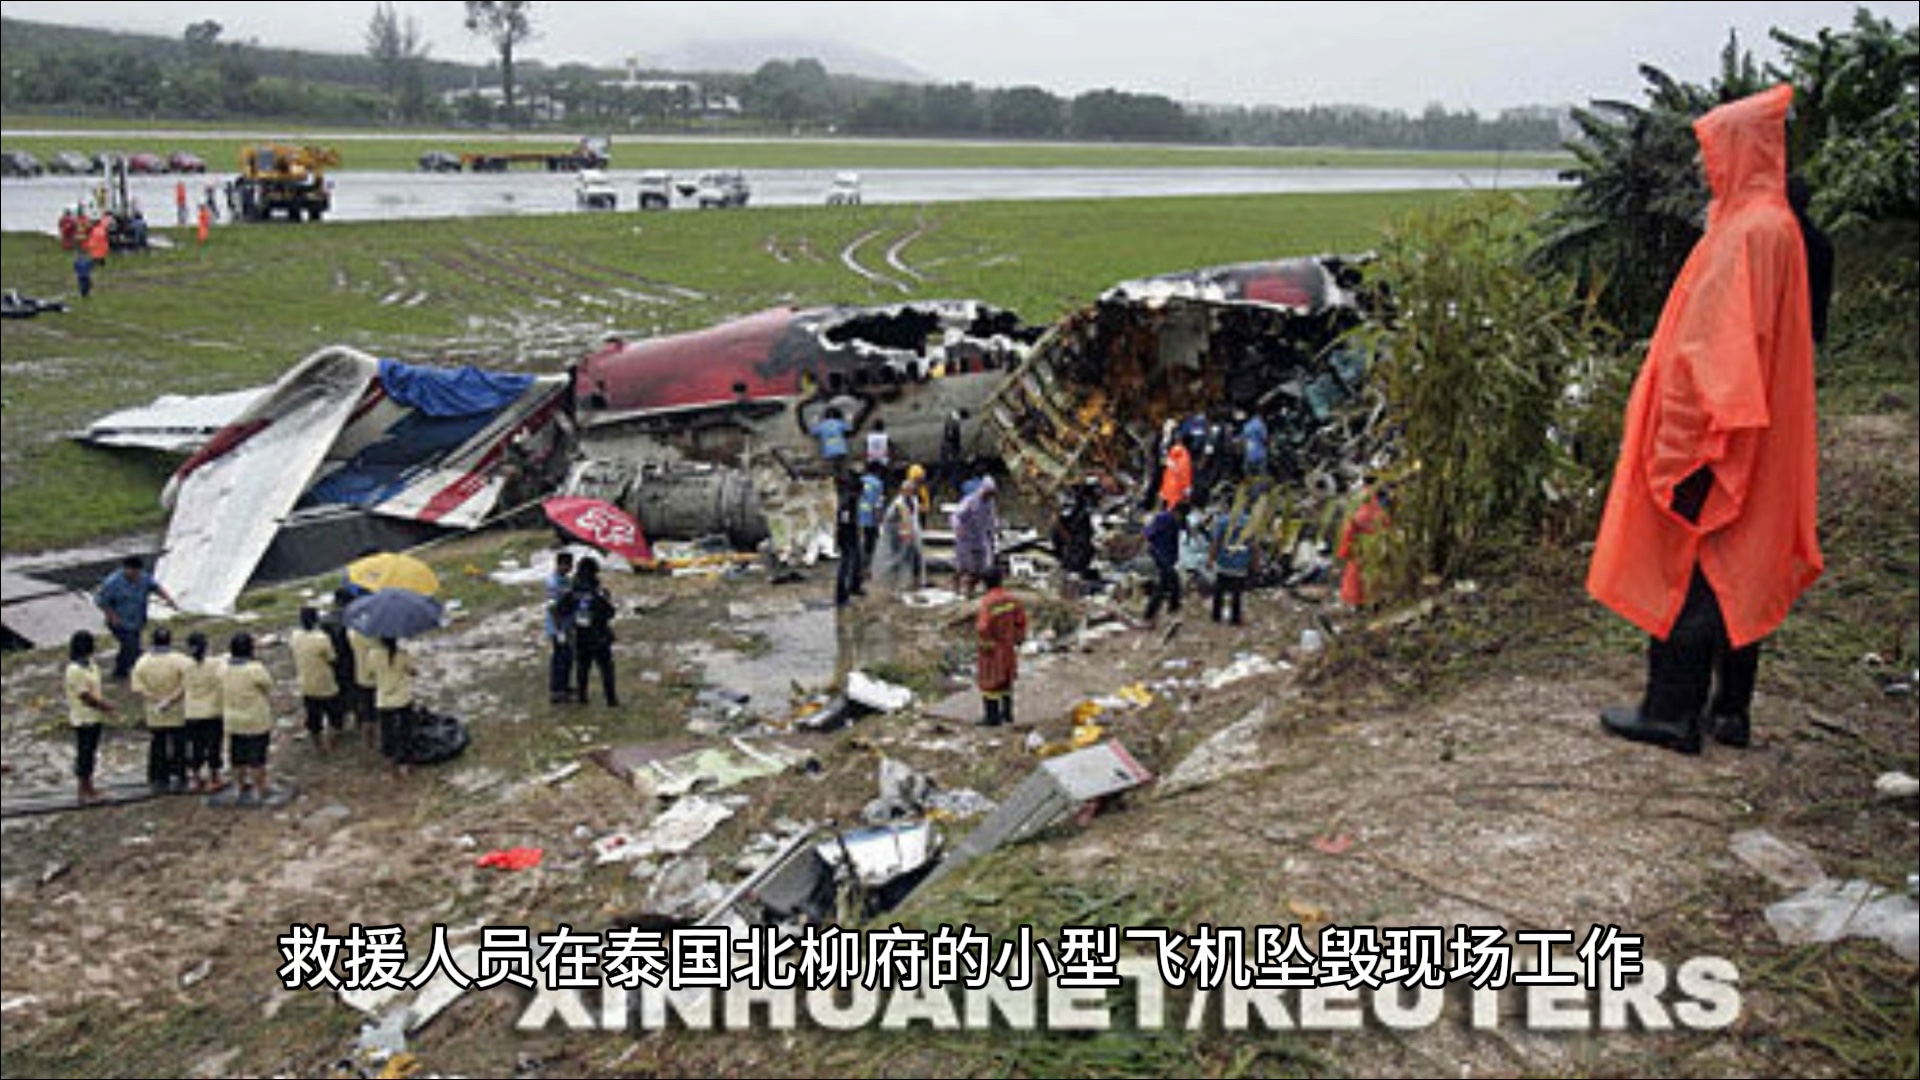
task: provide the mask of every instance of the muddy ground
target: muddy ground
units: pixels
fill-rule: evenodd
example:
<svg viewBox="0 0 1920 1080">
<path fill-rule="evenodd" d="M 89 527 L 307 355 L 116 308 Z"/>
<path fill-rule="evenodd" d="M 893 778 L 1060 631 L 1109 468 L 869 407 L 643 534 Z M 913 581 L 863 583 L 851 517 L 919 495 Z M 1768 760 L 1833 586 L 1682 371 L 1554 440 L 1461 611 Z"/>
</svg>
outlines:
<svg viewBox="0 0 1920 1080">
<path fill-rule="evenodd" d="M 1788 893 L 1733 855 L 1732 836 L 1760 829 L 1802 848 L 1833 878 L 1865 878 L 1904 892 L 1920 846 L 1915 801 L 1877 798 L 1877 775 L 1920 772 L 1915 699 L 1885 690 L 1914 660 L 1913 543 L 1871 534 L 1838 508 L 1828 522 L 1829 571 L 1763 662 L 1755 746 L 1688 758 L 1603 737 L 1594 712 L 1639 693 L 1640 642 L 1581 596 L 1579 551 L 1557 551 L 1384 613 L 1342 612 L 1314 590 L 1253 593 L 1246 627 L 1214 626 L 1195 597 L 1175 625 L 1134 626 L 1140 600 L 1064 601 L 1042 580 L 1020 585 L 1047 649 L 1026 659 L 1013 729 L 974 727 L 966 604 L 921 609 L 873 595 L 836 614 L 830 564 L 778 579 L 759 568 L 714 575 L 616 577 L 622 707 L 547 703 L 537 584 L 497 585 L 485 575 L 543 546 L 540 533 L 486 534 L 429 553 L 462 603 L 451 628 L 420 640 L 422 700 L 470 721 L 474 744 L 460 759 L 394 779 L 358 744 L 321 754 L 293 723 L 290 701 L 272 751 L 276 779 L 295 793 L 284 807 L 234 810 L 183 797 L 5 820 L 1 853 L 5 1072 L 10 1075 L 346 1075 L 377 1072 L 382 1056 L 361 1046 L 362 1015 L 325 990 L 283 988 L 276 938 L 294 924 L 404 926 L 413 942 L 441 923 L 460 941 L 481 926 L 598 929 L 671 902 L 652 880 L 593 858 L 594 839 L 648 825 L 655 803 L 592 756 L 602 748 L 666 742 L 715 743 L 698 694 L 719 686 L 753 695 L 741 723 L 763 724 L 805 764 L 728 790 L 735 814 L 690 851 L 720 885 L 791 822 L 858 821 L 884 755 L 912 765 L 942 787 L 1002 798 L 1037 766 L 1028 738 L 1067 739 L 1073 704 L 1139 686 L 1151 703 L 1114 705 L 1097 720 L 1160 779 L 1088 819 L 977 861 L 875 923 L 969 923 L 995 934 L 1081 923 L 1178 928 L 1343 924 L 1588 931 L 1595 923 L 1645 937 L 1645 955 L 1675 969 L 1694 957 L 1726 957 L 1737 971 L 1738 1011 L 1710 1029 L 1527 1031 L 1524 994 L 1501 996 L 1497 1023 L 1475 1027 L 1465 992 L 1451 990 L 1439 1020 L 1396 1031 L 1373 1019 L 1352 1032 L 1129 1030 L 1090 1034 L 899 1032 L 610 1033 L 514 1030 L 526 996 L 509 988 L 467 993 L 412 1036 L 391 1070 L 446 1075 L 1202 1074 L 1425 1075 L 1913 1075 L 1916 968 L 1876 940 L 1785 946 L 1762 913 Z M 6 666 L 3 741 L 9 793 L 68 781 L 57 657 L 43 653 Z M 1920 472 L 1912 414 L 1833 425 L 1825 491 L 1910 512 Z M 824 733 L 782 729 L 856 668 L 915 690 L 915 706 Z M 301 595 L 287 589 L 248 601 L 252 628 L 285 634 Z M 106 744 L 104 774 L 138 778 L 146 739 L 124 730 Z M 485 852 L 539 846 L 541 865 L 515 873 L 475 866 Z M 1300 650 L 1306 628 L 1330 636 L 1324 652 Z M 290 660 L 278 645 L 269 660 L 290 686 Z"/>
</svg>

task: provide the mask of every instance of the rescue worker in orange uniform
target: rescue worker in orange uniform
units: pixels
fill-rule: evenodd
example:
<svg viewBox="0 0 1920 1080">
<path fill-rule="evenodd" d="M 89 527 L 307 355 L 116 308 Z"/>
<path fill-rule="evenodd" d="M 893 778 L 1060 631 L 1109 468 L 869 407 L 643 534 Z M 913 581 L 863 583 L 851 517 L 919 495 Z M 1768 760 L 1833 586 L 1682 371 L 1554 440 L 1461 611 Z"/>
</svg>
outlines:
<svg viewBox="0 0 1920 1080">
<path fill-rule="evenodd" d="M 984 710 L 983 726 L 999 726 L 1012 723 L 1014 684 L 1017 678 L 1018 647 L 1027 638 L 1028 617 L 1019 600 L 1004 587 L 1004 573 L 996 562 L 982 577 L 986 588 L 976 619 L 977 645 L 977 682 L 982 694 Z"/>
<path fill-rule="evenodd" d="M 1193 484 L 1193 466 L 1191 452 L 1183 440 L 1176 438 L 1168 449 L 1162 474 L 1160 492 L 1162 509 L 1169 509 L 1189 501 Z"/>
<path fill-rule="evenodd" d="M 97 267 L 104 266 L 110 252 L 110 229 L 111 215 L 104 215 L 93 223 L 88 233 L 86 248 Z"/>
<path fill-rule="evenodd" d="M 1714 109 L 1693 124 L 1711 194 L 1706 230 L 1675 281 L 1627 407 L 1623 442 L 1586 583 L 1593 597 L 1650 634 L 1647 688 L 1639 706 L 1606 709 L 1603 727 L 1614 735 L 1691 754 L 1699 752 L 1705 731 L 1727 746 L 1748 746 L 1759 642 L 1779 625 L 1796 599 L 1822 572 L 1823 560 L 1816 535 L 1817 464 L 1812 325 L 1807 252 L 1787 195 L 1786 123 L 1793 89 L 1784 84 Z"/>
</svg>

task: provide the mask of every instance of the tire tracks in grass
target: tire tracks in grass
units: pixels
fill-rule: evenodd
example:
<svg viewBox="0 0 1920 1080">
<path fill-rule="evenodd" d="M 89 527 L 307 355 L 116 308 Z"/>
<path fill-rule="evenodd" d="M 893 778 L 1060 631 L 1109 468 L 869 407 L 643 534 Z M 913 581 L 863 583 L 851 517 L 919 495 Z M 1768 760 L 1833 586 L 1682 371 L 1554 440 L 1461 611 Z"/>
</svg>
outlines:
<svg viewBox="0 0 1920 1080">
<path fill-rule="evenodd" d="M 881 236 L 887 230 L 875 227 L 857 236 L 844 247 L 840 254 L 841 261 L 847 268 L 873 285 L 891 288 L 902 293 L 910 293 L 913 289 L 904 282 L 869 268 L 861 263 L 859 256 L 860 249 L 877 237 Z"/>
</svg>

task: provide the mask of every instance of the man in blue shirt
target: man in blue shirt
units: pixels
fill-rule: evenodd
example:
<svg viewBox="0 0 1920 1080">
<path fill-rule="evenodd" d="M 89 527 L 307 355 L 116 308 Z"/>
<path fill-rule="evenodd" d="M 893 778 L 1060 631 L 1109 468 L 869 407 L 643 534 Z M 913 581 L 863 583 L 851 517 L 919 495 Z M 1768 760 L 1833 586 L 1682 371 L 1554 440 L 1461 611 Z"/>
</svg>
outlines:
<svg viewBox="0 0 1920 1080">
<path fill-rule="evenodd" d="M 1170 508 L 1158 511 L 1150 520 L 1143 534 L 1156 571 L 1156 580 L 1144 616 L 1149 625 L 1153 624 L 1163 604 L 1176 614 L 1181 606 L 1182 592 L 1178 563 L 1181 536 L 1185 530 L 1189 506 L 1184 501 Z"/>
<path fill-rule="evenodd" d="M 547 604 L 544 630 L 551 648 L 549 679 L 550 703 L 567 703 L 574 700 L 572 689 L 575 662 L 573 613 L 565 609 L 565 600 L 571 590 L 574 559 L 571 552 L 563 550 L 555 554 L 553 567 L 545 581 Z"/>
<path fill-rule="evenodd" d="M 857 514 L 863 545 L 863 573 L 870 577 L 875 556 L 880 520 L 885 508 L 886 499 L 884 475 L 886 463 L 869 461 L 867 470 L 862 474 Z"/>
<path fill-rule="evenodd" d="M 1251 477 L 1261 477 L 1267 475 L 1269 431 L 1261 417 L 1256 413 L 1247 416 L 1240 430 L 1242 474 Z"/>
<path fill-rule="evenodd" d="M 849 428 L 838 408 L 829 407 L 822 419 L 813 425 L 811 432 L 819 441 L 822 457 L 836 472 L 848 455 L 847 435 Z"/>
<path fill-rule="evenodd" d="M 1243 620 L 1244 595 L 1250 577 L 1255 570 L 1258 551 L 1254 542 L 1251 513 L 1247 506 L 1237 503 L 1222 514 L 1215 528 L 1211 552 L 1215 575 L 1215 584 L 1212 602 L 1212 622 L 1221 623 L 1230 612 L 1231 625 L 1240 626 Z"/>
<path fill-rule="evenodd" d="M 143 560 L 138 556 L 131 555 L 123 559 L 121 568 L 107 576 L 94 597 L 119 645 L 111 678 L 125 683 L 141 653 L 141 640 L 148 618 L 148 597 L 157 592 L 168 604 L 174 604 L 174 599 L 144 568 Z"/>
</svg>

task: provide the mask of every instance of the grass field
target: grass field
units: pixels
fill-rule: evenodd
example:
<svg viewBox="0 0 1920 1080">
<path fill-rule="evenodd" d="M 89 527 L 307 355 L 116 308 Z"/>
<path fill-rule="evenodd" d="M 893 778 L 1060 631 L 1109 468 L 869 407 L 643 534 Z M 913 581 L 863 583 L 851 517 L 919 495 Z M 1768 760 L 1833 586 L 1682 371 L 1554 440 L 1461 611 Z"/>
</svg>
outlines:
<svg viewBox="0 0 1920 1080">
<path fill-rule="evenodd" d="M 6 324 L 4 343 L 4 550 L 14 553 L 85 542 L 162 525 L 156 495 L 171 464 L 152 456 L 84 449 L 64 437 L 110 411 L 144 403 L 163 393 L 209 393 L 265 383 L 316 348 L 337 343 L 416 362 L 467 362 L 498 369 L 558 372 L 609 333 L 639 336 L 686 330 L 777 304 L 885 304 L 910 296 L 851 271 L 843 252 L 903 279 L 882 260 L 890 248 L 921 277 L 911 296 L 978 298 L 1013 309 L 1032 322 L 1050 321 L 1127 277 L 1244 260 L 1371 247 L 1396 218 L 1454 193 L 1406 193 L 809 208 L 762 208 L 733 214 L 598 215 L 220 228 L 203 251 L 185 230 L 161 229 L 177 247 L 115 258 L 95 275 L 95 295 L 69 312 Z M 0 272 L 7 286 L 39 297 L 73 296 L 69 256 L 50 237 L 8 233 L 0 243 Z"/>
<path fill-rule="evenodd" d="M 904 139 L 743 139 L 702 136 L 615 136 L 612 154 L 615 167 L 685 169 L 706 167 L 855 169 L 860 168 L 1071 167 L 1083 168 L 1204 167 L 1275 168 L 1555 168 L 1571 163 L 1566 153 L 1529 153 L 1393 151 L 1311 147 L 1224 147 L 1188 145 L 983 142 Z M 9 131 L 0 148 L 27 151 L 44 161 L 60 150 L 170 153 L 179 149 L 199 154 L 215 173 L 236 169 L 241 148 L 262 141 L 318 142 L 340 150 L 342 170 L 413 170 L 425 150 L 461 152 L 565 151 L 577 136 L 565 132 L 507 135 L 493 132 L 403 132 L 372 135 L 334 131 L 265 129 L 236 137 L 230 124 L 218 130 L 168 124 L 166 130 L 132 135 L 125 124 L 99 130 L 60 119 L 4 117 L 0 122 Z"/>
</svg>

